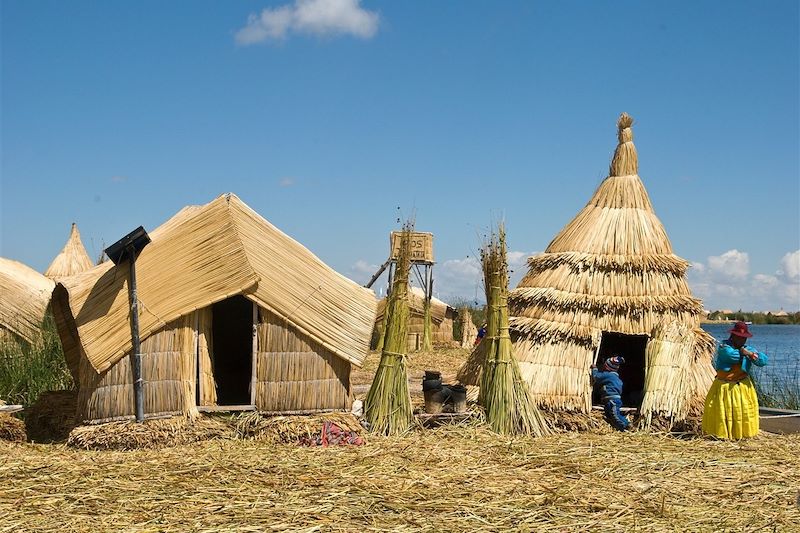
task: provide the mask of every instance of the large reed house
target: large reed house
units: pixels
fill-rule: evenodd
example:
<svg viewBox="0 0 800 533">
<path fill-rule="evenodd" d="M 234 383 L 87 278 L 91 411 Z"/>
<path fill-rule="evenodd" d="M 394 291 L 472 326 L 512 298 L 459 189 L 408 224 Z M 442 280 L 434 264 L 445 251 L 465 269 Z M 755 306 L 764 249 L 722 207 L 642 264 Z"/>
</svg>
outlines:
<svg viewBox="0 0 800 533">
<path fill-rule="evenodd" d="M 648 422 L 654 414 L 676 420 L 684 419 L 691 407 L 700 408 L 714 376 L 710 361 L 714 346 L 713 338 L 698 327 L 702 312 L 702 303 L 691 295 L 685 276 L 690 263 L 675 255 L 663 226 L 657 217 L 638 173 L 638 157 L 633 143 L 632 118 L 623 113 L 618 122 L 618 143 L 608 175 L 579 214 L 561 230 L 542 254 L 529 260 L 529 271 L 509 297 L 512 336 L 521 370 L 539 404 L 548 409 L 588 412 L 593 402 L 589 368 L 618 353 L 627 360 L 620 373 L 625 385 L 624 400 L 628 406 L 637 407 Z M 460 379 L 469 384 L 477 384 L 479 364 L 472 360 L 460 371 Z M 479 358 L 479 349 L 471 359 Z"/>
<path fill-rule="evenodd" d="M 50 301 L 55 283 L 40 273 L 21 263 L 10 259 L 0 258 L 0 341 L 10 341 L 36 344 L 41 338 L 42 327 Z"/>
<path fill-rule="evenodd" d="M 266 412 L 295 413 L 349 409 L 351 405 L 350 365 L 360 366 L 366 356 L 376 309 L 374 294 L 331 269 L 303 246 L 279 230 L 230 193 L 202 206 L 187 207 L 150 234 L 152 241 L 136 259 L 145 417 L 192 414 L 205 410 L 255 409 Z M 109 262 L 62 281 L 55 287 L 53 308 L 68 365 L 78 385 L 78 416 L 81 421 L 106 421 L 133 418 L 135 410 L 130 354 L 131 346 L 128 294 L 128 263 L 115 266 Z"/>
</svg>

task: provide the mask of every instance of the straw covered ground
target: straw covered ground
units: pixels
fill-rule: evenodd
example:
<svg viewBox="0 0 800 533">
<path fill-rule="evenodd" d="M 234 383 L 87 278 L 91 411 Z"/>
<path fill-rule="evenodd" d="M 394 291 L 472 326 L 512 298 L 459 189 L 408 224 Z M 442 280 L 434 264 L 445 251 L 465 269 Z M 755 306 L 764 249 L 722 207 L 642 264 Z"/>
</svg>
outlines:
<svg viewBox="0 0 800 533">
<path fill-rule="evenodd" d="M 87 451 L 74 446 L 89 445 L 92 438 L 121 439 L 125 428 L 109 425 L 105 435 L 85 429 L 72 433 L 72 446 L 0 442 L 0 531 L 478 531 L 622 531 L 693 531 L 742 530 L 796 531 L 800 518 L 800 437 L 765 434 L 737 443 L 651 433 L 615 433 L 602 423 L 591 433 L 563 432 L 537 439 L 501 437 L 491 433 L 474 418 L 466 423 L 423 430 L 417 427 L 399 437 L 368 436 L 365 446 L 303 447 L 269 435 L 312 434 L 325 416 L 307 418 L 301 423 L 288 416 L 270 422 L 251 414 L 233 418 L 215 429 L 222 419 L 210 417 L 195 429 L 199 439 L 183 436 L 172 446 L 120 451 Z M 455 369 L 442 363 L 463 361 L 464 352 L 410 355 L 411 377 L 427 367 L 452 375 Z M 152 427 L 167 435 L 186 422 L 158 421 Z M 338 414 L 339 423 L 349 430 L 347 416 Z M 125 442 L 151 438 L 141 433 Z"/>
<path fill-rule="evenodd" d="M 647 434 L 561 434 L 536 440 L 500 438 L 479 427 L 450 427 L 413 432 L 403 437 L 373 437 L 362 447 L 309 448 L 258 441 L 213 440 L 159 450 L 124 452 L 85 452 L 61 446 L 0 443 L 0 517 L 0 531 L 99 531 L 122 530 L 151 531 L 375 531 L 389 529 L 404 531 L 543 530 L 553 531 L 636 530 L 657 531 L 766 530 L 791 531 L 800 523 L 800 438 L 764 435 L 743 443 L 698 440 L 685 441 Z"/>
</svg>

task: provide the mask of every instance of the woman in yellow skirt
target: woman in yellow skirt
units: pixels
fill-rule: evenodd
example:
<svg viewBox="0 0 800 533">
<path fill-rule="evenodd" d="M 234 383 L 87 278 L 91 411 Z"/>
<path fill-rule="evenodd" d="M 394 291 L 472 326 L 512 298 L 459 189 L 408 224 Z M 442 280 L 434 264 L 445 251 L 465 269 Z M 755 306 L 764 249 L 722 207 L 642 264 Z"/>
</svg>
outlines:
<svg viewBox="0 0 800 533">
<path fill-rule="evenodd" d="M 719 346 L 714 361 L 714 367 L 717 371 L 717 376 L 706 397 L 702 425 L 704 433 L 723 439 L 740 439 L 755 436 L 759 430 L 759 409 L 757 395 L 750 376 L 753 365 L 761 367 L 767 364 L 767 355 L 754 350 L 745 343 L 752 335 L 744 322 L 737 322 L 729 332 L 730 337 Z"/>
</svg>

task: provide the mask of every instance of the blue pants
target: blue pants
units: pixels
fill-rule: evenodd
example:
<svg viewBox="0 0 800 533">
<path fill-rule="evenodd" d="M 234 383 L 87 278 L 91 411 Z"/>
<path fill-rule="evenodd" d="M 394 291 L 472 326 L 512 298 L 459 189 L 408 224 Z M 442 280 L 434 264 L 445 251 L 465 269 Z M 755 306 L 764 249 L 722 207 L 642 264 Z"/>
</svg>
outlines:
<svg viewBox="0 0 800 533">
<path fill-rule="evenodd" d="M 605 397 L 602 399 L 604 404 L 604 410 L 606 418 L 617 430 L 623 431 L 627 429 L 629 425 L 627 418 L 623 416 L 620 409 L 622 405 L 621 397 Z"/>
</svg>

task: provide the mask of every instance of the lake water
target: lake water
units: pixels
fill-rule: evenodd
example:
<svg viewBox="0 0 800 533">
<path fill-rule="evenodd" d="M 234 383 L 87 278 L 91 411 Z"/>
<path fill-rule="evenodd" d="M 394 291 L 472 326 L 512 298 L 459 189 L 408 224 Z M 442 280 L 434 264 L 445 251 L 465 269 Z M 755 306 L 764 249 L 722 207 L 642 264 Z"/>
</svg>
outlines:
<svg viewBox="0 0 800 533">
<path fill-rule="evenodd" d="M 748 342 L 749 346 L 761 352 L 766 353 L 769 358 L 768 365 L 759 371 L 758 375 L 762 375 L 768 379 L 778 375 L 784 378 L 789 378 L 797 384 L 800 380 L 800 325 L 749 325 L 748 327 L 753 336 Z M 732 324 L 703 324 L 702 328 L 712 335 L 718 341 L 722 341 L 728 338 Z"/>
</svg>

